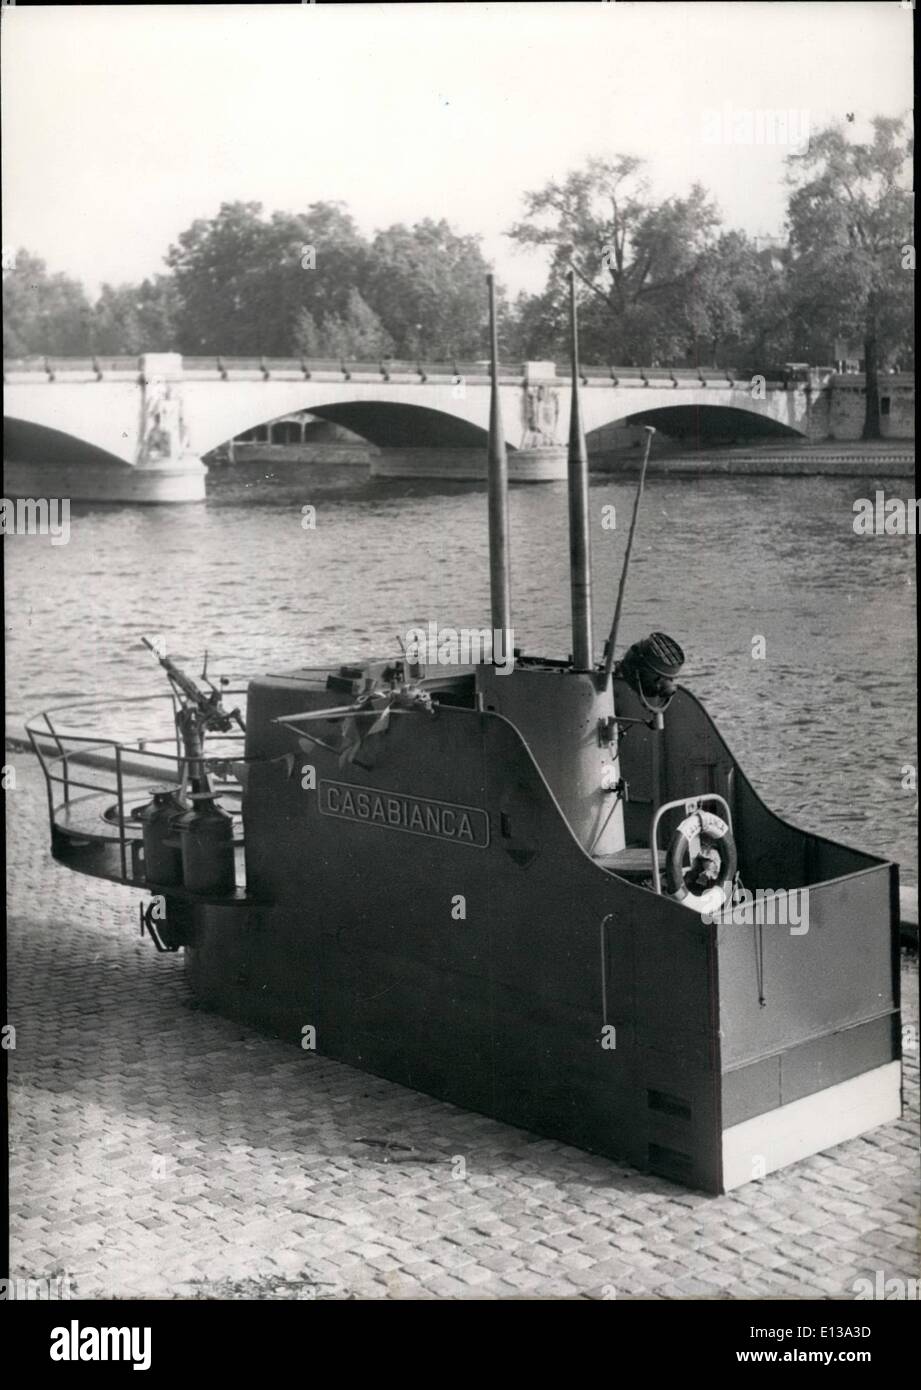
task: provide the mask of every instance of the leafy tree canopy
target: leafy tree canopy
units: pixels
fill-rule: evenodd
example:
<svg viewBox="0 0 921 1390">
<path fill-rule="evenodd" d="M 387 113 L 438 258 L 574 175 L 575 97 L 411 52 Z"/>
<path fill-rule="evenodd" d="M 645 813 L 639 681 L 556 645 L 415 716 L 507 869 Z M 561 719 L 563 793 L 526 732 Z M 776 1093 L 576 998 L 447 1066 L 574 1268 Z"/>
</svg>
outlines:
<svg viewBox="0 0 921 1390">
<path fill-rule="evenodd" d="M 63 274 L 49 274 L 44 261 L 25 250 L 19 250 L 11 267 L 3 270 L 3 350 L 6 357 L 17 357 L 35 355 L 86 355 L 92 348 L 92 306 L 81 283 Z"/>
<path fill-rule="evenodd" d="M 567 176 L 525 196 L 525 217 L 510 229 L 509 237 L 526 247 L 547 246 L 551 251 L 548 284 L 538 301 L 519 303 L 518 327 L 522 346 L 529 349 L 536 339 L 550 340 L 556 357 L 566 351 L 566 297 L 564 272 L 571 263 L 592 294 L 582 312 L 581 341 L 586 360 L 631 365 L 725 360 L 770 335 L 768 325 L 753 326 L 752 311 L 764 305 L 777 277 L 772 265 L 741 232 L 722 232 L 719 212 L 702 185 L 693 184 L 686 196 L 654 200 L 642 161 L 630 155 L 608 159 L 593 158 Z"/>
<path fill-rule="evenodd" d="M 913 233 L 913 198 L 911 188 L 912 137 L 905 120 L 879 116 L 872 122 L 872 138 L 866 142 L 850 141 L 841 125 L 830 125 L 813 135 L 805 152 L 788 157 L 791 313 L 798 340 L 807 344 L 817 336 L 856 338 L 862 342 L 867 376 L 867 413 L 864 437 L 879 437 L 877 376 L 881 366 L 911 354 L 913 314 L 913 275 L 908 266 Z"/>
</svg>

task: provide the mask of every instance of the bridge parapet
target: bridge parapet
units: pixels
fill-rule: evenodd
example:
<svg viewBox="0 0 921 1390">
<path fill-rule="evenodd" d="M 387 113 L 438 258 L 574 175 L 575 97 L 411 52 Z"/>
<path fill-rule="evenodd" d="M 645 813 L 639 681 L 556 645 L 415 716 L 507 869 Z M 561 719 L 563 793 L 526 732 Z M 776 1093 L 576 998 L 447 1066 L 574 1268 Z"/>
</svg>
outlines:
<svg viewBox="0 0 921 1390">
<path fill-rule="evenodd" d="M 3 370 L 4 382 L 34 382 L 43 378 L 49 382 L 80 382 L 105 379 L 130 380 L 140 383 L 142 375 L 142 359 L 138 357 L 65 358 L 35 357 L 20 359 L 4 359 Z"/>
<path fill-rule="evenodd" d="M 170 378 L 193 380 L 252 380 L 385 381 L 449 383 L 460 377 L 471 383 L 489 381 L 488 363 L 482 360 L 416 362 L 394 359 L 368 362 L 326 358 L 193 356 L 176 354 L 146 354 L 139 357 L 117 356 L 83 357 L 33 357 L 4 360 L 4 380 L 86 381 L 108 379 L 142 379 L 148 369 L 144 364 L 170 359 Z M 750 390 L 755 372 L 736 368 L 641 367 L 612 365 L 582 367 L 582 379 L 587 386 L 699 388 Z M 530 361 L 521 363 L 499 363 L 498 374 L 502 383 L 523 385 L 564 380 L 553 361 Z M 801 389 L 819 384 L 818 373 L 810 373 L 809 381 L 775 377 L 764 378 L 766 389 Z M 830 371 L 821 375 L 821 385 L 829 380 Z M 854 376 L 840 379 L 853 384 Z"/>
<path fill-rule="evenodd" d="M 713 388 L 751 392 L 757 373 L 735 368 L 685 367 L 623 367 L 613 365 L 605 367 L 582 366 L 582 381 L 589 386 L 610 386 L 628 388 L 658 388 L 687 389 Z M 784 390 L 789 383 L 780 377 L 764 377 L 764 388 L 770 390 Z M 803 388 L 806 382 L 791 383 Z"/>
</svg>

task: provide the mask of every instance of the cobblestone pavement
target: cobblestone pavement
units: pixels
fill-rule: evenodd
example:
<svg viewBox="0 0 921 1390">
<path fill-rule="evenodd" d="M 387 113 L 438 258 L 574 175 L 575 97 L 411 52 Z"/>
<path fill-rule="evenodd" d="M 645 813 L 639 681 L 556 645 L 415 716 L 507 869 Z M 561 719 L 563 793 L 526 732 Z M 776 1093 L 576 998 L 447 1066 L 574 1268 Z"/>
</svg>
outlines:
<svg viewBox="0 0 921 1390">
<path fill-rule="evenodd" d="M 41 779 L 28 754 L 14 753 L 19 787 L 8 795 L 11 1001 L 18 1042 L 11 1063 L 11 1273 L 21 1278 L 69 1274 L 74 1297 L 362 1298 L 591 1297 L 853 1298 L 853 1280 L 918 1276 L 918 1049 L 906 1055 L 909 1108 L 904 1119 L 722 1198 L 709 1197 L 457 1109 L 192 1008 L 186 992 L 181 956 L 159 956 L 137 934 L 137 893 L 71 874 L 49 860 Z M 906 1005 L 915 1011 L 917 972 L 905 963 Z"/>
</svg>

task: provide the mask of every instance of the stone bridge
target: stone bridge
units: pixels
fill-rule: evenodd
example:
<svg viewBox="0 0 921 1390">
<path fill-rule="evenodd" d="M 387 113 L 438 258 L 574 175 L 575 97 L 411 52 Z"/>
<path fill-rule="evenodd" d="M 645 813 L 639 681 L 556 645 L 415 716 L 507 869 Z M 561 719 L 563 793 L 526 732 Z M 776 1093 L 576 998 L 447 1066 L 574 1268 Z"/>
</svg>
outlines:
<svg viewBox="0 0 921 1390">
<path fill-rule="evenodd" d="M 52 465 L 57 492 L 77 500 L 194 501 L 204 497 L 205 455 L 245 431 L 288 414 L 305 411 L 358 433 L 378 448 L 373 471 L 388 476 L 484 477 L 490 381 L 486 363 L 412 364 L 401 362 L 358 364 L 325 361 L 184 358 L 177 354 L 147 354 L 138 359 L 34 359 L 4 362 L 4 417 L 10 459 L 40 459 L 50 496 Z M 582 408 L 589 444 L 616 423 L 651 424 L 666 434 L 698 438 L 766 434 L 816 438 L 826 437 L 831 372 L 805 372 L 782 382 L 717 370 L 588 368 L 583 373 Z M 571 387 L 552 362 L 529 362 L 499 369 L 501 400 L 512 480 L 532 481 L 563 477 Z"/>
</svg>

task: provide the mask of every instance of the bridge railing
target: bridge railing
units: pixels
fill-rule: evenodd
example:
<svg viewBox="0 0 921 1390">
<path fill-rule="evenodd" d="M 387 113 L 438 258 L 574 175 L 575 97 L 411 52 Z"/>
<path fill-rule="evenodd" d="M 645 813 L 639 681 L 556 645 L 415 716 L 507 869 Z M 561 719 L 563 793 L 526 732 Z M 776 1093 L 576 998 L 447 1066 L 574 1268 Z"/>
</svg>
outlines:
<svg viewBox="0 0 921 1390">
<path fill-rule="evenodd" d="M 13 373 L 42 372 L 50 375 L 56 371 L 96 373 L 102 372 L 119 373 L 131 372 L 140 373 L 142 364 L 140 356 L 131 356 L 67 357 L 35 355 L 23 358 L 4 358 L 3 363 L 4 374 Z"/>
<path fill-rule="evenodd" d="M 453 360 L 423 361 L 387 358 L 372 360 L 356 360 L 348 358 L 202 357 L 185 356 L 183 360 L 184 371 L 226 374 L 261 372 L 268 377 L 274 374 L 303 374 L 307 380 L 313 375 L 364 376 L 387 378 L 393 377 L 452 379 L 456 377 L 488 377 L 489 368 L 487 361 Z M 524 378 L 525 363 L 500 364 L 500 374 L 504 377 Z"/>
<path fill-rule="evenodd" d="M 320 378 L 434 381 L 487 380 L 490 371 L 486 360 L 419 361 L 385 358 L 369 362 L 329 357 L 183 356 L 182 376 L 231 379 L 261 374 L 266 381 L 275 376 L 286 378 Z M 668 367 L 618 366 L 582 365 L 582 380 L 593 386 L 608 384 L 617 387 L 715 387 L 747 389 L 757 373 L 757 368 L 727 367 Z M 143 375 L 143 357 L 128 356 L 63 357 L 36 355 L 4 359 L 4 377 L 42 373 L 51 381 L 61 376 L 85 376 L 100 379 L 108 375 Z M 807 384 L 806 378 L 772 370 L 760 373 L 771 390 L 790 389 Z M 523 383 L 530 379 L 528 362 L 500 363 L 499 374 L 502 381 Z M 568 376 L 567 367 L 558 365 L 555 380 L 564 384 Z M 809 374 L 832 375 L 832 369 L 815 369 Z"/>
</svg>

